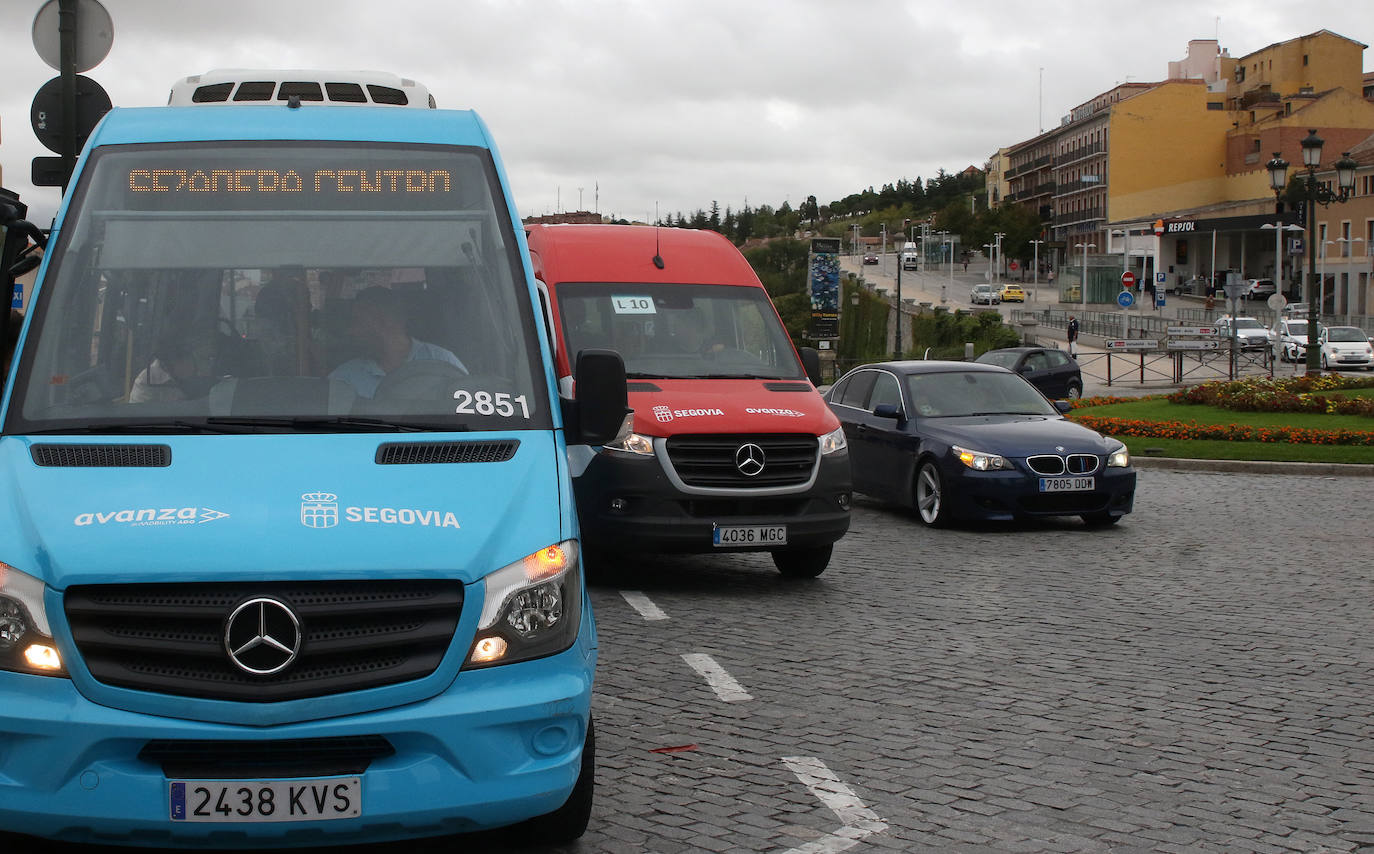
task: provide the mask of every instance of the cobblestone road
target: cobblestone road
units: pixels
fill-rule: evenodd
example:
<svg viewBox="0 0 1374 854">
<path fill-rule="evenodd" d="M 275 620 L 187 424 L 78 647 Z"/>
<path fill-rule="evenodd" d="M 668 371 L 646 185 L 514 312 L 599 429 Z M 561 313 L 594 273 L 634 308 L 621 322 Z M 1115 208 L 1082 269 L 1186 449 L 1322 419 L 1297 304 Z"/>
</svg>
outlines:
<svg viewBox="0 0 1374 854">
<path fill-rule="evenodd" d="M 862 502 L 827 574 L 813 583 L 784 583 L 764 557 L 664 559 L 653 571 L 623 571 L 592 590 L 603 640 L 595 708 L 600 742 L 598 804 L 580 852 L 779 851 L 1351 851 L 1374 846 L 1374 535 L 1368 527 L 1374 484 L 1369 478 L 1313 478 L 1142 471 L 1135 513 L 1114 530 L 1087 531 L 1073 521 L 1041 526 L 924 531 L 906 514 Z M 707 655 L 720 672 L 694 668 Z"/>
<path fill-rule="evenodd" d="M 679 557 L 619 570 L 591 588 L 603 644 L 594 707 L 598 728 L 598 791 L 590 829 L 566 854 L 709 852 L 1181 852 L 1374 851 L 1374 569 L 1374 479 L 1142 470 L 1134 514 L 1112 530 L 1088 531 L 1075 520 L 1038 525 L 928 531 L 907 514 L 862 501 L 828 571 L 813 582 L 785 582 L 761 555 Z M 507 851 L 499 835 L 389 846 L 390 852 Z"/>
</svg>

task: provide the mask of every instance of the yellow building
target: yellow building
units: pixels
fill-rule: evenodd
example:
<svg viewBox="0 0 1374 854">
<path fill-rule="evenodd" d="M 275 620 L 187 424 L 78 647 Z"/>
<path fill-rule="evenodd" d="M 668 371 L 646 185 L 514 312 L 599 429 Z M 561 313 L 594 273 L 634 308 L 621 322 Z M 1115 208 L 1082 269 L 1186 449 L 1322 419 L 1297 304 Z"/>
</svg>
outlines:
<svg viewBox="0 0 1374 854">
<path fill-rule="evenodd" d="M 1277 277 L 1290 293 L 1303 270 L 1302 243 L 1276 238 L 1275 224 L 1286 227 L 1285 236 L 1296 237 L 1302 211 L 1278 211 L 1265 166 L 1276 152 L 1291 163 L 1302 164 L 1300 142 L 1313 128 L 1325 139 L 1324 168 L 1374 134 L 1374 102 L 1365 98 L 1364 44 L 1326 30 L 1321 30 L 1233 58 L 1213 40 L 1190 41 L 1187 59 L 1170 64 L 1168 81 L 1119 85 L 1072 109 L 1055 130 L 998 151 L 1006 157 L 1007 201 L 1038 207 L 1051 228 L 1051 245 L 1062 259 L 1077 263 L 1084 248 L 1097 255 L 1139 259 L 1142 278 L 1165 288 L 1202 290 L 1201 279 L 1224 282 L 1226 277 Z M 1349 226 L 1348 250 L 1369 226 L 1335 207 L 1319 210 L 1315 218 L 1334 233 Z M 1090 288 L 1089 301 L 1115 299 L 1109 276 L 1102 287 Z M 1368 305 L 1363 285 L 1353 279 L 1347 305 Z M 1099 257 L 1095 267 L 1119 262 Z"/>
<path fill-rule="evenodd" d="M 985 182 L 988 208 L 998 207 L 1010 194 L 1007 173 L 1009 165 L 1007 148 L 1001 148 L 989 158 L 985 166 Z"/>
</svg>

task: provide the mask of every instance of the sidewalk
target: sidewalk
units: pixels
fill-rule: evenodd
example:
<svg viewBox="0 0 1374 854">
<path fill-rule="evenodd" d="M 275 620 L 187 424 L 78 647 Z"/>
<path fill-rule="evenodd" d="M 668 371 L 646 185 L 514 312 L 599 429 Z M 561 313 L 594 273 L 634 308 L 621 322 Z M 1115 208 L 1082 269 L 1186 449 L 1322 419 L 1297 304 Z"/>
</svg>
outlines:
<svg viewBox="0 0 1374 854">
<path fill-rule="evenodd" d="M 1078 354 L 1084 385 L 1084 396 L 1138 396 L 1169 392 L 1205 381 L 1227 378 L 1230 358 L 1189 353 L 1183 357 L 1184 381 L 1174 382 L 1175 364 L 1172 354 L 1151 353 L 1145 356 L 1127 351 L 1108 351 L 1105 346 L 1108 335 L 1079 333 Z M 971 260 L 966 273 L 961 263 L 955 263 L 952 278 L 947 265 L 938 273 L 931 271 L 901 271 L 902 310 L 909 314 L 942 306 L 949 310 L 989 310 L 990 306 L 970 304 L 969 293 L 973 285 L 988 281 L 986 259 Z M 1015 281 L 1026 290 L 1026 303 L 995 306 L 1026 343 L 1068 351 L 1065 327 L 1041 323 L 1033 325 L 1017 324 L 1011 320 L 1011 311 L 1038 312 L 1050 309 L 1069 314 L 1081 309 L 1081 305 L 1058 303 L 1058 288 L 1032 279 L 1028 282 Z M 859 275 L 869 288 L 882 291 L 889 302 L 896 302 L 898 256 L 892 253 L 881 257 L 879 265 L 862 265 L 859 257 L 845 256 L 841 262 L 842 270 Z M 1144 312 L 1151 317 L 1177 318 L 1181 307 L 1202 308 L 1204 298 L 1169 294 L 1164 307 Z M 1239 372 L 1243 375 L 1268 375 L 1270 369 L 1242 361 Z M 1303 365 L 1274 364 L 1274 376 L 1305 372 Z M 1087 308 L 1091 311 L 1110 311 L 1112 307 L 1094 304 Z"/>
</svg>

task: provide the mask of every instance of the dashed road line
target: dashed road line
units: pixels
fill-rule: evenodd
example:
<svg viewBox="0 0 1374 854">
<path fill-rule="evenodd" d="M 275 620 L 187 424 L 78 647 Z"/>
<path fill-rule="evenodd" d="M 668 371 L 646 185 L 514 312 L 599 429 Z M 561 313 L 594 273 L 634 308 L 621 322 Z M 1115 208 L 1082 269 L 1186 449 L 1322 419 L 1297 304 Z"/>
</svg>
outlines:
<svg viewBox="0 0 1374 854">
<path fill-rule="evenodd" d="M 621 591 L 621 595 L 629 605 L 637 611 L 643 619 L 647 621 L 668 620 L 668 616 L 646 595 L 637 591 Z"/>
<path fill-rule="evenodd" d="M 784 757 L 783 762 L 814 795 L 840 819 L 842 827 L 826 836 L 796 848 L 790 849 L 783 854 L 835 854 L 849 849 L 869 836 L 886 831 L 887 823 L 865 806 L 855 793 L 838 778 L 820 759 L 813 757 Z"/>
<path fill-rule="evenodd" d="M 752 696 L 722 667 L 710 656 L 710 655 L 697 653 L 681 655 L 687 664 L 703 676 L 718 698 L 725 702 L 738 702 L 752 700 Z"/>
</svg>

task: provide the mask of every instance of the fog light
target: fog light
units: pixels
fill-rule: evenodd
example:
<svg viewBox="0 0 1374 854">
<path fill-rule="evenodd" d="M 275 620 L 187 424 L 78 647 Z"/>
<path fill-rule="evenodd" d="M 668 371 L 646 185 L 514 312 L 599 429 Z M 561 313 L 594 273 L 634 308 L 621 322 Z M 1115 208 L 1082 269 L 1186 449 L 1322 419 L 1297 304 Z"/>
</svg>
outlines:
<svg viewBox="0 0 1374 854">
<path fill-rule="evenodd" d="M 476 644 L 470 657 L 470 662 L 477 664 L 488 664 L 499 660 L 505 656 L 508 646 L 507 642 L 501 637 L 487 637 L 479 640 Z"/>
<path fill-rule="evenodd" d="M 623 498 L 617 497 L 610 500 L 610 509 L 614 512 L 624 512 L 628 506 L 628 502 Z"/>
<path fill-rule="evenodd" d="M 25 649 L 24 654 L 25 659 L 31 667 L 41 670 L 61 670 L 62 666 L 59 653 L 55 648 L 40 644 L 32 644 Z"/>
<path fill-rule="evenodd" d="M 851 497 L 850 493 L 841 493 L 838 497 L 838 503 L 841 508 L 849 511 L 851 503 Z"/>
</svg>

